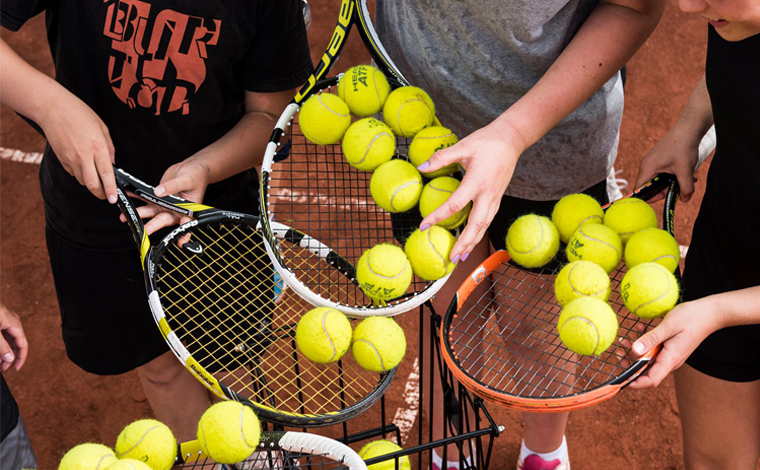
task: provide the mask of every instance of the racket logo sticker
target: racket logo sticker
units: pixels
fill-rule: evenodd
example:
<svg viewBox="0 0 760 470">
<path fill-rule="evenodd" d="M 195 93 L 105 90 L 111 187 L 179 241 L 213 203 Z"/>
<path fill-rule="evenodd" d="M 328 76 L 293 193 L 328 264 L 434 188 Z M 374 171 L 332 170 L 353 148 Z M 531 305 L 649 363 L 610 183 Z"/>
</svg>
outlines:
<svg viewBox="0 0 760 470">
<path fill-rule="evenodd" d="M 479 284 L 484 279 L 486 275 L 486 271 L 485 267 L 481 266 L 472 273 L 471 276 L 472 280 L 477 284 Z"/>
</svg>

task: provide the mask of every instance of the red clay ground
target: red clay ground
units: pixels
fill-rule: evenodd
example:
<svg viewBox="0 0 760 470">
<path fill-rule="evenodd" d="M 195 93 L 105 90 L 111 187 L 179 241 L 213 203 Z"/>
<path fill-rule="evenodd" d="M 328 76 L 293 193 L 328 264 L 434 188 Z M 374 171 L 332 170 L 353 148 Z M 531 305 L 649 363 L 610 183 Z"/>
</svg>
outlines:
<svg viewBox="0 0 760 470">
<path fill-rule="evenodd" d="M 44 241 L 42 207 L 37 179 L 37 165 L 3 159 L 0 164 L 2 238 L 0 244 L 0 291 L 2 302 L 22 316 L 31 345 L 28 363 L 21 372 L 10 371 L 5 373 L 28 426 L 42 470 L 56 468 L 61 455 L 75 444 L 86 441 L 97 441 L 112 445 L 119 431 L 134 419 L 150 416 L 150 409 L 134 372 L 116 377 L 100 377 L 84 373 L 66 359 L 60 334 L 59 317 Z M 636 177 L 637 162 L 677 118 L 701 72 L 705 54 L 706 24 L 679 12 L 675 4 L 669 3 L 664 19 L 654 34 L 628 66 L 627 98 L 618 168 L 623 170 L 621 176 L 632 182 Z M 680 460 L 681 440 L 672 381 L 667 379 L 658 389 L 646 391 L 625 391 L 614 399 L 592 408 L 575 412 L 570 417 L 568 439 L 574 468 L 678 469 L 683 467 Z M 48 73 L 52 71 L 48 50 L 44 42 L 44 21 L 37 18 L 15 35 L 4 32 L 4 37 L 30 62 Z M 511 469 L 518 453 L 521 432 L 519 413 L 490 408 L 498 423 L 507 427 L 496 442 L 494 469 Z M 2 108 L 1 147 L 39 153 L 44 141 L 7 108 Z M 323 49 L 334 24 L 337 0 L 313 0 L 314 20 L 310 33 L 314 60 Z M 683 205 L 677 210 L 678 242 L 688 245 L 693 221 L 701 196 L 701 192 L 687 205 Z M 389 395 L 388 413 L 393 417 L 413 360 L 406 358 Z M 355 37 L 338 64 L 337 72 L 368 60 Z M 409 337 L 416 337 L 416 314 L 407 314 L 400 317 Z M 361 423 L 355 428 L 351 425 L 349 432 L 361 430 Z"/>
</svg>

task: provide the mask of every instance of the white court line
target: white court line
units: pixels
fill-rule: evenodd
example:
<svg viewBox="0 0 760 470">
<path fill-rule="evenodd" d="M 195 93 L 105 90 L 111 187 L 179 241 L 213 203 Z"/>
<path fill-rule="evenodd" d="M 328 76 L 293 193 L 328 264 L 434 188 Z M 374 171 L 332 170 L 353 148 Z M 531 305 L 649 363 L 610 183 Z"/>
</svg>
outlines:
<svg viewBox="0 0 760 470">
<path fill-rule="evenodd" d="M 405 407 L 398 408 L 392 422 L 398 426 L 402 443 L 407 441 L 406 439 L 416 420 L 419 410 L 420 385 L 419 380 L 419 358 L 416 356 L 412 369 L 407 380 L 403 396 Z"/>
<path fill-rule="evenodd" d="M 37 152 L 26 152 L 16 149 L 12 149 L 0 147 L 0 159 L 16 162 L 29 163 L 39 165 L 44 154 Z"/>
</svg>

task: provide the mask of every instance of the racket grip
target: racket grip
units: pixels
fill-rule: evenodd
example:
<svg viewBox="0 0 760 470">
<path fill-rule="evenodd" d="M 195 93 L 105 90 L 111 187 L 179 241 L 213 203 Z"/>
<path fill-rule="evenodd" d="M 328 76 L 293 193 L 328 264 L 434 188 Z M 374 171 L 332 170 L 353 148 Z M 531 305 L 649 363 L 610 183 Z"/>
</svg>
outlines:
<svg viewBox="0 0 760 470">
<path fill-rule="evenodd" d="M 696 173 L 696 171 L 715 149 L 716 143 L 716 137 L 714 124 L 704 136 L 701 141 L 699 145 L 698 154 L 699 152 L 698 160 L 694 170 Z"/>
<path fill-rule="evenodd" d="M 346 445 L 327 437 L 314 434 L 297 432 L 286 432 L 283 437 L 279 440 L 279 445 L 281 449 L 289 451 L 304 451 L 308 453 L 323 452 L 333 456 L 336 460 L 344 462 L 350 470 L 361 470 L 367 468 L 362 459 L 354 452 L 350 450 L 346 451 Z"/>
</svg>

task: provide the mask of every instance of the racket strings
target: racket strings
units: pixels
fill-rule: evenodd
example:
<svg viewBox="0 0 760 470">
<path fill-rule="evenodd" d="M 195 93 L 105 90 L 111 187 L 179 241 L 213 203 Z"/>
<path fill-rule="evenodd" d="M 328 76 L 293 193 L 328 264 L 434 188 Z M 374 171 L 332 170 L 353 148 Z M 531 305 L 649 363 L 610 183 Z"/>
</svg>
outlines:
<svg viewBox="0 0 760 470">
<path fill-rule="evenodd" d="M 405 213 L 391 214 L 375 204 L 369 189 L 372 172 L 359 171 L 347 163 L 340 145 L 316 145 L 307 140 L 300 132 L 297 114 L 286 131 L 285 144 L 271 171 L 267 187 L 262 189 L 270 219 L 292 227 L 328 246 L 355 267 L 362 252 L 380 243 L 391 243 L 401 246 L 422 220 L 417 207 Z M 280 254 L 284 267 L 295 274 L 296 278 L 313 293 L 337 304 L 349 306 L 369 306 L 373 303 L 362 291 L 355 280 L 347 276 L 336 276 L 329 272 L 335 268 L 324 262 L 318 270 L 311 258 L 318 256 L 306 250 L 289 250 L 282 245 Z M 415 277 L 406 296 L 422 292 L 432 283 Z M 396 154 L 406 155 L 408 146 L 408 139 L 398 138 Z"/>
<path fill-rule="evenodd" d="M 510 395 L 531 398 L 559 398 L 591 390 L 607 383 L 625 371 L 631 362 L 628 352 L 614 345 L 599 356 L 579 356 L 568 351 L 560 341 L 556 328 L 557 319 L 561 310 L 553 294 L 553 285 L 557 270 L 538 272 L 525 271 L 510 265 L 502 265 L 480 287 L 464 300 L 453 320 L 449 332 L 451 350 L 463 371 L 493 391 Z M 627 312 L 620 298 L 620 282 L 626 269 L 622 266 L 611 275 L 612 294 L 608 302 L 617 314 L 620 325 L 618 336 L 634 341 L 650 323 Z"/>
<path fill-rule="evenodd" d="M 359 403 L 379 386 L 380 376 L 358 366 L 349 354 L 336 364 L 316 364 L 301 356 L 295 344 L 295 326 L 302 315 L 312 306 L 288 290 L 277 295 L 274 290 L 274 272 L 258 231 L 247 225 L 213 224 L 200 224 L 192 230 L 190 239 L 201 247 L 201 254 L 194 253 L 172 242 L 168 243 L 154 275 L 167 323 L 190 353 L 201 365 L 227 387 L 251 401 L 288 413 L 314 415 L 338 412 Z"/>
</svg>

